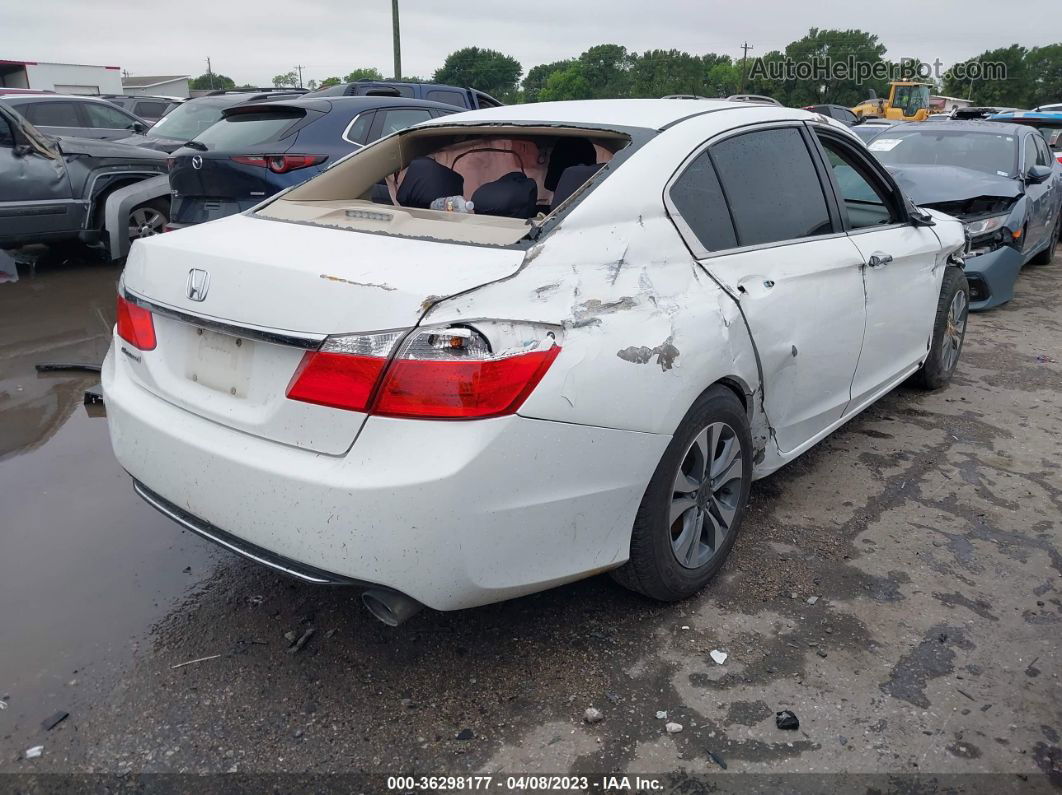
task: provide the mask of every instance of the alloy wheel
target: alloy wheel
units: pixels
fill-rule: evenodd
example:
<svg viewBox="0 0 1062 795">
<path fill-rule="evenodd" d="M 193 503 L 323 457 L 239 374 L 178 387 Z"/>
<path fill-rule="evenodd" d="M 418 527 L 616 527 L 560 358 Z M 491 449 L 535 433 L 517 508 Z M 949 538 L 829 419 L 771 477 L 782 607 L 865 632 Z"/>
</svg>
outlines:
<svg viewBox="0 0 1062 795">
<path fill-rule="evenodd" d="M 941 361 L 945 372 L 949 372 L 956 366 L 963 341 L 968 311 L 968 302 L 966 293 L 962 290 L 957 290 L 950 304 L 943 336 L 941 350 Z"/>
<path fill-rule="evenodd" d="M 733 428 L 724 422 L 715 422 L 702 429 L 693 439 L 681 461 L 674 480 L 669 519 L 672 550 L 678 562 L 685 568 L 697 569 L 709 562 L 720 548 L 731 531 L 739 506 L 743 473 L 742 445 Z"/>
<path fill-rule="evenodd" d="M 146 206 L 135 208 L 129 215 L 129 236 L 131 240 L 155 235 L 161 233 L 166 222 L 165 216 L 161 212 L 151 207 Z"/>
</svg>

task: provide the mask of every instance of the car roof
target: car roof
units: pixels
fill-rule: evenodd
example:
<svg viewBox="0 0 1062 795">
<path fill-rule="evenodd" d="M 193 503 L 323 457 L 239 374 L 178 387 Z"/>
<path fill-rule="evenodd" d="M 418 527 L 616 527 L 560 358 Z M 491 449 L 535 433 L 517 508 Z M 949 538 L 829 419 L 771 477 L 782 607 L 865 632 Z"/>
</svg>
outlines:
<svg viewBox="0 0 1062 795">
<path fill-rule="evenodd" d="M 4 98 L 12 104 L 22 104 L 29 101 L 53 101 L 84 100 L 94 102 L 99 102 L 112 105 L 109 101 L 98 96 L 86 95 L 41 94 L 16 94 L 14 95 L 5 95 Z"/>
<path fill-rule="evenodd" d="M 303 97 L 265 102 L 258 101 L 246 103 L 248 106 L 289 107 L 310 109 L 327 112 L 334 108 L 338 110 L 356 111 L 390 107 L 419 107 L 453 111 L 455 106 L 437 102 L 397 97 L 359 96 L 331 96 L 329 97 Z"/>
<path fill-rule="evenodd" d="M 1009 112 L 992 115 L 985 121 L 990 121 L 995 123 L 1004 122 L 1020 123 L 1035 122 L 1053 122 L 1062 124 L 1062 110 L 1058 111 L 1031 111 Z"/>
<path fill-rule="evenodd" d="M 459 113 L 429 122 L 423 125 L 442 125 L 458 123 L 501 123 L 532 124 L 587 125 L 622 128 L 638 127 L 656 130 L 661 130 L 685 119 L 708 112 L 723 112 L 753 114 L 769 109 L 786 112 L 788 119 L 812 119 L 815 115 L 805 111 L 773 105 L 724 100 L 616 99 L 529 103 L 521 105 L 510 105 Z"/>
<path fill-rule="evenodd" d="M 949 130 L 966 130 L 998 134 L 1002 131 L 1007 131 L 1018 136 L 1023 130 L 1023 126 L 1016 124 L 1010 124 L 980 119 L 974 120 L 949 120 L 931 121 L 909 124 L 905 129 L 922 131 Z"/>
</svg>

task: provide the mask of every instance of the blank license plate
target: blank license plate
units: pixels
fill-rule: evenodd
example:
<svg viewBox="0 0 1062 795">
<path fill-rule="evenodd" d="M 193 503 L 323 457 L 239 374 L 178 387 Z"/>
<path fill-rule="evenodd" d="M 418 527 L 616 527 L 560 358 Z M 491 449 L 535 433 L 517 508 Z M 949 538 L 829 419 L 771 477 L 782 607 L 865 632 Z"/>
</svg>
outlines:
<svg viewBox="0 0 1062 795">
<path fill-rule="evenodd" d="M 198 328 L 188 350 L 186 374 L 189 379 L 211 389 L 241 398 L 247 397 L 255 344 L 249 340 Z"/>
</svg>

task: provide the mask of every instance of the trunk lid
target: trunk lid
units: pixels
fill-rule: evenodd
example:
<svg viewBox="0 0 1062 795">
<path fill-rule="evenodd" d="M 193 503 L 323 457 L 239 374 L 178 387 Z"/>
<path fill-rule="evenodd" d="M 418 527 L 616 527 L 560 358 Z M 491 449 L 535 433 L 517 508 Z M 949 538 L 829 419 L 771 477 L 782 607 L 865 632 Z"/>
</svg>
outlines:
<svg viewBox="0 0 1062 795">
<path fill-rule="evenodd" d="M 263 333 L 304 339 L 310 348 L 326 335 L 411 328 L 434 301 L 510 276 L 520 268 L 524 251 L 384 236 L 234 215 L 225 219 L 135 242 L 124 270 L 124 290 L 161 308 L 154 318 L 158 345 L 130 362 L 131 377 L 157 396 L 196 414 L 247 433 L 326 454 L 340 455 L 349 448 L 364 420 L 365 414 L 290 400 L 284 394 L 307 349 L 289 341 L 262 338 Z M 200 302 L 189 297 L 190 270 L 208 273 L 205 297 Z"/>
</svg>

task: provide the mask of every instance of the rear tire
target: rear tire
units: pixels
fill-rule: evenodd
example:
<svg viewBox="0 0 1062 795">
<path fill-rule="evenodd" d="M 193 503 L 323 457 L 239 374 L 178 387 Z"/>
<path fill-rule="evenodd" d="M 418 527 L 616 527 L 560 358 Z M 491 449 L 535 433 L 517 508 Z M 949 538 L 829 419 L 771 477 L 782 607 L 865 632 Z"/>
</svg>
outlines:
<svg viewBox="0 0 1062 795">
<path fill-rule="evenodd" d="M 942 388 L 950 381 L 957 365 L 965 336 L 970 300 L 970 289 L 964 272 L 958 267 L 948 266 L 945 271 L 935 319 L 932 342 L 925 361 L 915 376 L 915 382 L 925 389 L 932 390 Z"/>
<path fill-rule="evenodd" d="M 130 211 L 128 222 L 130 243 L 134 240 L 163 233 L 165 225 L 169 222 L 170 208 L 170 203 L 168 199 L 156 199 L 137 206 Z"/>
<path fill-rule="evenodd" d="M 715 385 L 698 398 L 678 427 L 648 485 L 634 522 L 629 561 L 611 574 L 622 586 L 666 603 L 686 598 L 701 590 L 721 568 L 733 547 L 745 510 L 751 482 L 752 466 L 752 445 L 747 412 L 731 390 Z"/>
<path fill-rule="evenodd" d="M 1062 209 L 1060 211 L 1054 227 L 1048 247 L 1032 258 L 1030 262 L 1035 265 L 1048 265 L 1052 263 L 1054 259 L 1059 239 L 1062 234 Z"/>
</svg>

